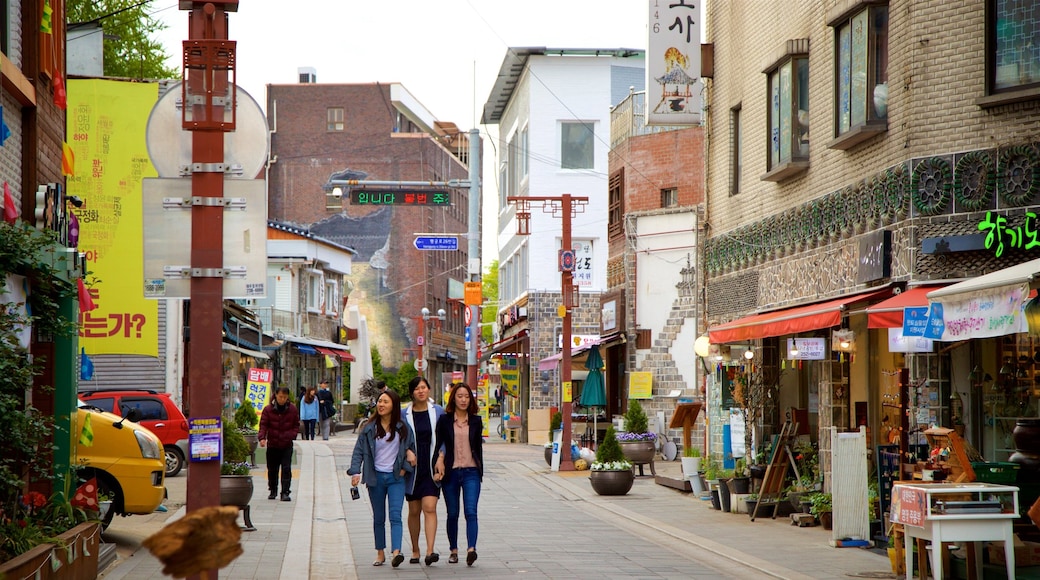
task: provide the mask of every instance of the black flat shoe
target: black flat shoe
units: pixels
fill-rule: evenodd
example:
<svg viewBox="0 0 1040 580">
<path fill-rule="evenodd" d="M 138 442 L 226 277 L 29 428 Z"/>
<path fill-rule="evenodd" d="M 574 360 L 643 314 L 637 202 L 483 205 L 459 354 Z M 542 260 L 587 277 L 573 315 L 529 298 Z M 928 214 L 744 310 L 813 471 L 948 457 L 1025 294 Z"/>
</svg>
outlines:
<svg viewBox="0 0 1040 580">
<path fill-rule="evenodd" d="M 277 493 L 275 492 L 270 492 L 268 498 L 270 500 L 275 500 L 277 496 Z"/>
<path fill-rule="evenodd" d="M 439 553 L 433 552 L 425 557 L 425 565 L 430 566 L 431 564 L 439 561 Z"/>
<path fill-rule="evenodd" d="M 393 556 L 391 563 L 392 567 L 397 568 L 404 560 L 404 555 L 398 553 Z"/>
<path fill-rule="evenodd" d="M 458 554 L 456 553 L 452 553 L 449 555 L 448 562 L 450 564 L 457 564 L 458 562 Z"/>
<path fill-rule="evenodd" d="M 475 561 L 476 561 L 478 557 L 476 551 L 472 550 L 467 552 L 466 560 L 467 566 L 472 566 Z"/>
<path fill-rule="evenodd" d="M 409 559 L 409 563 L 412 564 L 416 564 L 420 563 L 420 558 L 418 557 L 412 557 Z"/>
</svg>

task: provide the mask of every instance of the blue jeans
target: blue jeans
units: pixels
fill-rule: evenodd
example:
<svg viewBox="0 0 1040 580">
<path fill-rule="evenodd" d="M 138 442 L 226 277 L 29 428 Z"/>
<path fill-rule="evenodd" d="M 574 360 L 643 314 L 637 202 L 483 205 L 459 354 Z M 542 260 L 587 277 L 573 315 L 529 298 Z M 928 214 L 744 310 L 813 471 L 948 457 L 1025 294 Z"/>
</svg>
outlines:
<svg viewBox="0 0 1040 580">
<path fill-rule="evenodd" d="M 467 548 L 476 548 L 478 532 L 478 521 L 477 508 L 481 487 L 479 470 L 475 468 L 453 469 L 449 477 L 443 484 L 444 499 L 447 512 L 447 520 L 446 527 L 450 550 L 454 551 L 458 550 L 458 539 L 460 507 L 460 492 L 461 492 L 466 523 Z"/>
<path fill-rule="evenodd" d="M 404 503 L 405 487 L 405 479 L 390 473 L 377 472 L 377 481 L 366 485 L 373 510 L 373 527 L 376 550 L 384 550 L 386 546 L 386 536 L 385 532 L 387 508 L 389 506 L 389 517 L 391 528 L 391 551 L 401 551 L 403 533 L 402 518 L 402 508 Z"/>
</svg>

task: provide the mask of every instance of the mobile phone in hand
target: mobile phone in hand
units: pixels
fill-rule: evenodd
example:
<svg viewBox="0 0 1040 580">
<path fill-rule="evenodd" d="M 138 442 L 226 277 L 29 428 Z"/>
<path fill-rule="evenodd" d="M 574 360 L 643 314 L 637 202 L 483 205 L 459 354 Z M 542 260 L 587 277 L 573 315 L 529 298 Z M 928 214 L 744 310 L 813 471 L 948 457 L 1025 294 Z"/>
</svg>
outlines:
<svg viewBox="0 0 1040 580">
<path fill-rule="evenodd" d="M 350 492 L 352 500 L 358 500 L 360 497 L 360 493 L 358 487 L 354 486 L 355 487 L 351 487 Z"/>
</svg>

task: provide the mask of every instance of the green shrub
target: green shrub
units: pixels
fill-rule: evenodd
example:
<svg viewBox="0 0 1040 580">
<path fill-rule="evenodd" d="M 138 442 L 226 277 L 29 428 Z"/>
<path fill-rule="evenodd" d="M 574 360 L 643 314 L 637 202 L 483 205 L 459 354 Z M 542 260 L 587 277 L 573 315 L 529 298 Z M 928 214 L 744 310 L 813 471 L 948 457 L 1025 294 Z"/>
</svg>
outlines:
<svg viewBox="0 0 1040 580">
<path fill-rule="evenodd" d="M 244 431 L 255 432 L 258 418 L 255 408 L 250 400 L 245 400 L 235 412 L 234 419 L 237 428 Z"/>
<path fill-rule="evenodd" d="M 625 432 L 638 434 L 648 432 L 648 419 L 640 403 L 636 400 L 632 399 L 629 403 L 628 409 L 625 415 L 624 422 L 624 428 Z"/>
<path fill-rule="evenodd" d="M 249 455 L 249 445 L 242 434 L 236 429 L 225 429 L 223 431 L 223 462 L 228 463 L 244 463 L 247 459 Z"/>
<path fill-rule="evenodd" d="M 602 463 L 625 461 L 624 455 L 617 440 L 615 431 L 613 425 L 608 427 L 603 441 L 596 450 L 596 463 Z"/>
<path fill-rule="evenodd" d="M 701 453 L 699 448 L 692 445 L 683 449 L 684 457 L 693 458 L 697 458 L 701 457 Z"/>
<path fill-rule="evenodd" d="M 822 492 L 814 492 L 808 496 L 808 500 L 810 503 L 810 513 L 813 515 L 818 517 L 821 513 L 832 511 L 832 496 L 830 493 Z"/>
<path fill-rule="evenodd" d="M 734 474 L 735 477 L 749 477 L 749 471 L 747 467 L 746 459 L 742 457 L 737 459 L 735 463 Z"/>
<path fill-rule="evenodd" d="M 555 439 L 553 435 L 554 431 L 561 429 L 563 417 L 561 412 L 557 411 L 552 415 L 550 423 L 550 428 L 548 436 L 548 441 L 551 442 Z"/>
</svg>

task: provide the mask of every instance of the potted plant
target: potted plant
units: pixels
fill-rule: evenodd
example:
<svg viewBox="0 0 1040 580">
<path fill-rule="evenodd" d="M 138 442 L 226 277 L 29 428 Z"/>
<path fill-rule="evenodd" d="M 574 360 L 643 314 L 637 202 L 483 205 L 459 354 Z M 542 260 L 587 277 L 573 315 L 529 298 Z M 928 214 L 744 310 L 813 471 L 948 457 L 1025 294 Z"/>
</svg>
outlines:
<svg viewBox="0 0 1040 580">
<path fill-rule="evenodd" d="M 617 439 L 626 459 L 635 464 L 652 463 L 656 447 L 656 433 L 648 432 L 648 419 L 639 402 L 633 399 L 629 401 L 629 406 L 624 418 L 624 432 L 617 434 Z"/>
<path fill-rule="evenodd" d="M 223 452 L 221 468 L 220 493 L 220 505 L 235 506 L 245 509 L 249 504 L 253 493 L 253 482 L 247 458 L 249 448 L 242 434 L 236 429 L 223 429 Z"/>
<path fill-rule="evenodd" d="M 759 501 L 759 497 L 758 494 L 753 493 L 746 496 L 745 500 L 748 516 L 754 515 L 757 506 Z"/>
<path fill-rule="evenodd" d="M 718 486 L 721 510 L 725 512 L 729 512 L 731 508 L 731 490 L 729 486 L 729 481 L 732 479 L 734 470 L 730 469 L 723 469 L 718 472 Z"/>
<path fill-rule="evenodd" d="M 716 459 L 709 459 L 704 473 L 704 477 L 707 483 L 711 499 L 712 507 L 717 510 L 721 509 L 720 492 L 718 486 L 718 476 L 719 468 Z"/>
<path fill-rule="evenodd" d="M 747 464 L 745 458 L 741 457 L 736 460 L 734 470 L 734 475 L 729 484 L 731 493 L 738 494 L 747 494 L 750 490 L 750 478 Z"/>
<path fill-rule="evenodd" d="M 255 451 L 258 445 L 258 432 L 256 428 L 258 419 L 258 415 L 254 406 L 251 401 L 245 400 L 238 408 L 235 413 L 234 418 L 236 428 L 243 436 L 249 448 L 250 463 L 256 465 L 253 459 Z"/>
<path fill-rule="evenodd" d="M 818 519 L 825 530 L 830 530 L 832 523 L 832 497 L 830 493 L 824 492 L 815 492 L 809 496 L 810 508 L 810 513 Z"/>
<path fill-rule="evenodd" d="M 684 448 L 681 460 L 682 470 L 685 478 L 692 481 L 699 478 L 700 465 L 701 461 L 701 453 L 698 447 L 692 445 Z"/>
<path fill-rule="evenodd" d="M 553 412 L 550 423 L 550 429 L 548 433 L 548 440 L 545 445 L 544 455 L 547 464 L 551 466 L 552 458 L 552 450 L 553 446 L 554 432 L 562 428 L 562 413 L 558 411 L 554 413 Z"/>
<path fill-rule="evenodd" d="M 590 482 L 594 491 L 600 495 L 625 495 L 632 487 L 634 480 L 634 474 L 631 463 L 625 459 L 618 442 L 613 426 L 609 426 L 603 441 L 596 451 L 596 461 L 591 464 Z"/>
</svg>

